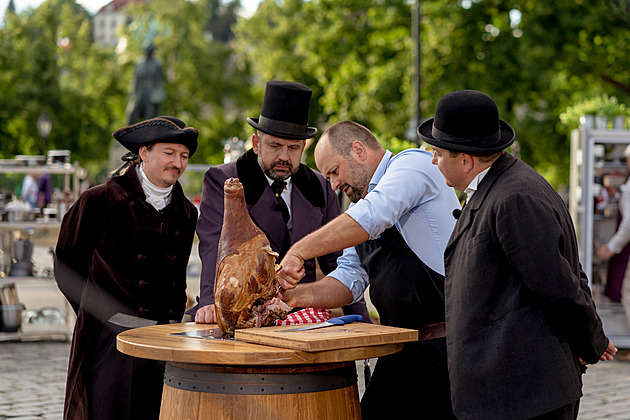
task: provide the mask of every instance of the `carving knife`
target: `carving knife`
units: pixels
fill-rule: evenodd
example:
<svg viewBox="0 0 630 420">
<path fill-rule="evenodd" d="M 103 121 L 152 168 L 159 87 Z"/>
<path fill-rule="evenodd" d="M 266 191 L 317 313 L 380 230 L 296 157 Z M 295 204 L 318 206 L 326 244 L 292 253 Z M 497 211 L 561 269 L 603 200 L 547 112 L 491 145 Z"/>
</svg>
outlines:
<svg viewBox="0 0 630 420">
<path fill-rule="evenodd" d="M 321 328 L 338 325 L 340 326 L 349 323 L 362 320 L 362 316 L 357 314 L 353 314 L 351 315 L 346 315 L 339 317 L 329 319 L 327 322 L 307 325 L 301 327 L 283 330 L 277 332 L 285 332 L 302 331 Z"/>
</svg>

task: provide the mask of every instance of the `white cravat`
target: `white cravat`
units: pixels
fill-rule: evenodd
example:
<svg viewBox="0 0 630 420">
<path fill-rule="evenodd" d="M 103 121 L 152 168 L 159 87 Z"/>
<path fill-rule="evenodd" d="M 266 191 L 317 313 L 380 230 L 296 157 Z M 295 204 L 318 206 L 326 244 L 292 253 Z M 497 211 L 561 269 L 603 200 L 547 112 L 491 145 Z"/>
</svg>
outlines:
<svg viewBox="0 0 630 420">
<path fill-rule="evenodd" d="M 148 178 L 144 172 L 142 163 L 136 169 L 137 174 L 146 197 L 146 201 L 153 206 L 156 210 L 160 211 L 170 203 L 173 185 L 165 188 L 155 186 Z"/>
</svg>

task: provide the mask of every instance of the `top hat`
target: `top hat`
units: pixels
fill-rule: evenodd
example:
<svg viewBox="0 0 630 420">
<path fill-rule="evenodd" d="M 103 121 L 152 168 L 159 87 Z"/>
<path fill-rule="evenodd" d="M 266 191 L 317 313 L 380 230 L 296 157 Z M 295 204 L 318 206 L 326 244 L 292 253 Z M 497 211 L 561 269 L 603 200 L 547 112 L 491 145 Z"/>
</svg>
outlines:
<svg viewBox="0 0 630 420">
<path fill-rule="evenodd" d="M 296 82 L 278 81 L 271 81 L 267 83 L 263 102 L 259 118 L 247 118 L 247 122 L 253 127 L 262 132 L 284 139 L 304 140 L 314 137 L 317 132 L 315 127 L 307 127 L 312 90 L 306 86 Z"/>
<path fill-rule="evenodd" d="M 421 124 L 418 128 L 418 134 L 422 140 L 434 146 L 455 152 L 476 153 L 486 154 L 501 151 L 513 143 L 515 136 L 514 131 L 510 125 L 500 119 L 495 102 L 487 95 L 481 92 L 472 90 L 460 90 L 444 95 L 438 102 L 434 117 Z"/>
<path fill-rule="evenodd" d="M 133 153 L 137 154 L 141 146 L 147 146 L 157 143 L 175 143 L 182 144 L 188 147 L 189 151 L 189 157 L 193 155 L 197 148 L 198 144 L 197 140 L 199 131 L 192 127 L 187 126 L 184 122 L 174 117 L 168 116 L 161 116 L 150 119 L 119 129 L 112 134 L 118 142 Z"/>
</svg>

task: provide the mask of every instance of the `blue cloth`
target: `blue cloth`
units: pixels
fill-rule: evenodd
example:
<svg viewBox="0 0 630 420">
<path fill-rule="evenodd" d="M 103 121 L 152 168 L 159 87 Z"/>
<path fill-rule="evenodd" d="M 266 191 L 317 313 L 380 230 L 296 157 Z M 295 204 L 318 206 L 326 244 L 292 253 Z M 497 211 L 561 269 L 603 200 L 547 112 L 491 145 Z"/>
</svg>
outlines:
<svg viewBox="0 0 630 420">
<path fill-rule="evenodd" d="M 456 221 L 452 214 L 454 209 L 461 208 L 454 189 L 447 186 L 445 180 L 436 165 L 432 165 L 432 153 L 421 149 L 408 149 L 397 154 L 387 151 L 370 181 L 368 192 L 365 198 L 350 206 L 346 213 L 361 225 L 372 239 L 378 238 L 383 231 L 395 225 L 405 241 L 413 251 L 426 265 L 439 274 L 444 274 L 444 251 Z M 343 255 L 338 260 L 338 267 L 328 275 L 335 278 L 351 289 L 355 301 L 361 298 L 369 283 L 368 275 L 362 265 L 354 247 L 344 249 Z"/>
</svg>

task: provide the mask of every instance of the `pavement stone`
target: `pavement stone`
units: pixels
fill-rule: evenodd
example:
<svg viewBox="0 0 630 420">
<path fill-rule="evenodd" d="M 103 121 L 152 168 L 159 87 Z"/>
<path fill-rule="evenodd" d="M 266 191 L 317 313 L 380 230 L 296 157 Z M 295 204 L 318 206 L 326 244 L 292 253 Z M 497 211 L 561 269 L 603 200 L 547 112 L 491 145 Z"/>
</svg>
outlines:
<svg viewBox="0 0 630 420">
<path fill-rule="evenodd" d="M 58 420 L 62 418 L 64 394 L 70 343 L 66 341 L 8 342 L 0 342 L 0 420 L 39 420 L 43 419 Z M 578 420 L 630 420 L 630 361 L 616 361 L 610 362 L 603 362 L 590 366 L 583 377 L 584 385 Z M 359 383 L 359 394 L 362 395 L 364 389 L 363 376 L 363 361 L 357 361 L 357 368 Z M 373 369 L 377 360 L 371 358 L 371 365 Z"/>
</svg>

